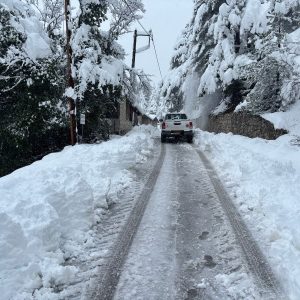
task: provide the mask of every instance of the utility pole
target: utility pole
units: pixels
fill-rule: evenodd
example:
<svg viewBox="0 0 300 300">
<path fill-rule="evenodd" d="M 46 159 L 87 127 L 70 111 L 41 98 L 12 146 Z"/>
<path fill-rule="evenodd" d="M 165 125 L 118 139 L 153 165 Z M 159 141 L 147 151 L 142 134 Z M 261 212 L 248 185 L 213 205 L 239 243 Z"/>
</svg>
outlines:
<svg viewBox="0 0 300 300">
<path fill-rule="evenodd" d="M 149 49 L 150 48 L 150 44 L 152 35 L 152 31 L 150 29 L 148 33 L 138 33 L 137 30 L 134 30 L 133 43 L 132 61 L 132 65 L 131 66 L 133 70 L 135 68 L 136 58 L 136 54 L 144 51 Z M 144 46 L 139 49 L 135 48 L 137 47 L 137 37 L 139 37 L 140 36 L 144 36 L 149 38 L 148 45 Z"/>
<path fill-rule="evenodd" d="M 71 31 L 69 27 L 69 22 L 71 18 L 70 13 L 70 0 L 65 0 L 65 10 L 66 32 L 66 44 L 67 66 L 67 73 L 66 71 L 67 79 L 67 87 L 70 88 L 74 89 L 75 83 L 74 85 L 74 80 L 72 76 L 72 49 L 70 44 L 71 36 Z M 76 107 L 75 102 L 73 98 L 67 95 L 69 113 L 70 115 L 70 142 L 72 146 L 76 144 Z"/>
<path fill-rule="evenodd" d="M 137 42 L 137 30 L 135 29 L 134 31 L 133 44 L 132 62 L 132 65 L 131 66 L 133 70 L 135 67 L 136 50 Z"/>
<path fill-rule="evenodd" d="M 135 78 L 134 71 L 136 60 L 136 54 L 144 51 L 150 48 L 150 43 L 152 34 L 151 29 L 148 34 L 145 30 L 145 33 L 138 33 L 136 29 L 134 30 L 133 43 L 132 61 L 131 68 L 132 68 L 131 73 L 131 82 L 133 90 L 135 89 Z M 148 45 L 145 46 L 139 49 L 137 49 L 137 37 L 139 36 L 146 36 L 149 38 Z M 136 115 L 137 114 L 133 113 L 133 125 L 137 125 L 138 124 L 138 120 L 136 119 Z"/>
</svg>

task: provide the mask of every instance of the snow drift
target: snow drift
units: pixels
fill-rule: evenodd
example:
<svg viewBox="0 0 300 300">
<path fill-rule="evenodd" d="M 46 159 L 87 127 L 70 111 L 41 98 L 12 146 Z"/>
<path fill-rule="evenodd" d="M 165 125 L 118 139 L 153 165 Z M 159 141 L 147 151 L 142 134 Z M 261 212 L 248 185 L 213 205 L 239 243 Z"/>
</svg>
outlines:
<svg viewBox="0 0 300 300">
<path fill-rule="evenodd" d="M 102 215 L 107 209 L 109 204 L 118 198 L 119 193 L 130 185 L 134 179 L 133 167 L 142 162 L 146 159 L 155 144 L 151 138 L 152 128 L 148 127 L 137 128 L 123 138 L 114 137 L 111 141 L 97 145 L 78 145 L 74 147 L 66 147 L 62 152 L 50 154 L 39 161 L 18 170 L 7 176 L 0 179 L 0 272 L 1 284 L 0 291 L 2 299 L 32 299 L 35 290 L 39 290 L 42 299 L 48 298 L 56 285 L 69 283 L 76 274 L 77 270 L 72 266 L 64 266 L 64 262 L 71 256 L 76 256 L 76 253 L 88 243 L 93 243 L 92 236 L 93 225 L 100 220 Z"/>
</svg>

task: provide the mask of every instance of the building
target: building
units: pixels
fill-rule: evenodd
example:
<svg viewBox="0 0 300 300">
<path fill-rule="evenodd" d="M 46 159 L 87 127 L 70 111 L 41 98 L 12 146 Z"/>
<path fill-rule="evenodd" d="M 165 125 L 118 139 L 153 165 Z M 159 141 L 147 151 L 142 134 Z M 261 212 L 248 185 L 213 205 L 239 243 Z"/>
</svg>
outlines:
<svg viewBox="0 0 300 300">
<path fill-rule="evenodd" d="M 118 134 L 123 135 L 130 131 L 131 130 L 133 126 L 143 124 L 148 125 L 153 124 L 153 121 L 147 116 L 141 113 L 137 108 L 132 105 L 130 101 L 126 99 L 126 100 L 123 101 L 119 103 L 118 110 L 117 114 L 118 118 L 110 118 L 111 122 L 110 131 L 111 134 Z"/>
</svg>

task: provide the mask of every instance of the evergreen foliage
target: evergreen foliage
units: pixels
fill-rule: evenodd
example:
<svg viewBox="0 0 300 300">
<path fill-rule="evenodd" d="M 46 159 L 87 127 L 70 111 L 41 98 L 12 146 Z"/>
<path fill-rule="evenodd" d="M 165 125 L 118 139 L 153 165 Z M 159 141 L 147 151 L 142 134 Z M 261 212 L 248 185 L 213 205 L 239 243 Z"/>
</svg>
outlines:
<svg viewBox="0 0 300 300">
<path fill-rule="evenodd" d="M 299 78 L 299 64 L 296 63 L 296 59 L 300 52 L 299 19 L 300 2 L 296 0 L 232 0 L 228 1 L 214 0 L 197 0 L 195 4 L 194 14 L 178 42 L 171 63 L 171 71 L 162 88 L 162 95 L 165 103 L 171 107 L 180 103 L 182 108 L 195 117 L 212 112 L 204 109 L 207 105 L 205 101 L 212 101 L 214 105 L 209 106 L 218 113 L 242 109 L 257 114 L 268 112 L 273 112 L 286 109 L 299 98 L 300 93 Z"/>
<path fill-rule="evenodd" d="M 112 85 L 105 85 L 101 90 L 97 89 L 94 85 L 90 84 L 89 85 L 84 94 L 82 100 L 78 104 L 78 111 L 86 115 L 86 123 L 84 127 L 83 141 L 88 142 L 93 142 L 99 140 L 108 140 L 110 133 L 110 118 L 118 118 L 118 106 L 121 96 L 121 87 L 115 87 Z M 82 128 L 78 128 L 79 135 L 81 134 Z"/>
<path fill-rule="evenodd" d="M 2 76 L 0 82 L 0 138 L 1 142 L 0 163 L 0 175 L 4 175 L 18 167 L 22 166 L 35 160 L 46 154 L 60 149 L 66 145 L 66 130 L 67 124 L 64 109 L 61 105 L 61 99 L 64 89 L 62 62 L 56 57 L 40 59 L 33 61 L 27 57 L 22 48 L 27 37 L 23 34 L 17 31 L 11 24 L 11 19 L 15 16 L 5 8 L 3 6 L 0 10 L 1 27 L 0 32 L 0 47 L 1 55 L 0 68 Z"/>
<path fill-rule="evenodd" d="M 80 12 L 70 22 L 71 27 L 72 73 L 75 84 L 74 91 L 66 90 L 66 71 L 65 38 L 62 31 L 64 17 L 63 0 L 44 0 L 42 7 L 38 0 L 17 0 L 13 2 L 6 0 L 2 0 L 4 4 L 0 4 L 0 166 L 0 176 L 8 173 L 39 158 L 48 153 L 61 149 L 69 143 L 69 118 L 67 110 L 66 95 L 71 93 L 76 101 L 77 107 L 78 133 L 82 133 L 79 124 L 79 114 L 86 113 L 86 124 L 84 128 L 84 142 L 93 142 L 97 140 L 107 140 L 109 136 L 109 119 L 116 116 L 118 112 L 119 102 L 126 98 L 137 106 L 141 103 L 145 104 L 151 93 L 150 82 L 147 77 L 137 71 L 134 76 L 137 80 L 132 80 L 126 74 L 128 68 L 123 63 L 124 51 L 117 42 L 118 37 L 128 31 L 132 22 L 141 17 L 139 13 L 144 11 L 143 5 L 140 0 L 128 0 L 129 7 L 119 0 L 104 1 L 80 0 Z M 101 30 L 103 22 L 107 20 L 108 12 L 113 16 L 109 30 L 105 32 Z M 36 37 L 46 51 L 40 49 L 34 49 L 32 42 Z"/>
</svg>

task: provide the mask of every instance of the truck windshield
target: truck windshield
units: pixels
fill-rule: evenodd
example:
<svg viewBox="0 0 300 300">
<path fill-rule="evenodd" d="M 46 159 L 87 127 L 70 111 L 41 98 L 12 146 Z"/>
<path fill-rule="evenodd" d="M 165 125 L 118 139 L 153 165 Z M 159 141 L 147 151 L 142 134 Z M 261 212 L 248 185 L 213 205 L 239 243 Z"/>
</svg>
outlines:
<svg viewBox="0 0 300 300">
<path fill-rule="evenodd" d="M 184 114 L 167 114 L 166 116 L 166 120 L 186 120 L 187 118 L 188 117 Z"/>
</svg>

